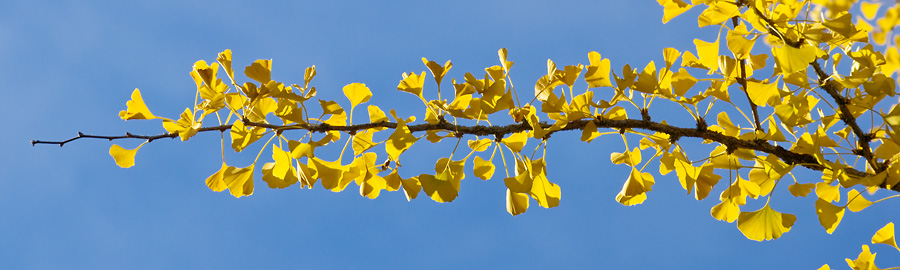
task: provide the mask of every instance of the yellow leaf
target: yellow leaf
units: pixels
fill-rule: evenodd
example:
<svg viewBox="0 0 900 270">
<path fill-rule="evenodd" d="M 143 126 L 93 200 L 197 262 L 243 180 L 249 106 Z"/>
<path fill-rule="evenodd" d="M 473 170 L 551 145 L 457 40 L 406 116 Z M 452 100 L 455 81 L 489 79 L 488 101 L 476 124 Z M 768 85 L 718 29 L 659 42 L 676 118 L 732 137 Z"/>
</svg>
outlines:
<svg viewBox="0 0 900 270">
<path fill-rule="evenodd" d="M 449 60 L 442 66 L 435 62 L 434 61 L 430 61 L 423 57 L 422 61 L 428 68 L 431 72 L 437 84 L 440 85 L 443 78 L 452 67 L 452 63 Z"/>
<path fill-rule="evenodd" d="M 828 202 L 832 202 L 835 201 L 840 202 L 840 192 L 839 185 L 832 186 L 827 183 L 823 182 L 816 183 L 816 194 L 819 198 Z"/>
<path fill-rule="evenodd" d="M 384 177 L 385 183 L 385 190 L 390 191 L 395 191 L 399 190 L 402 184 L 402 179 L 397 171 L 398 170 L 392 170 L 391 173 Z"/>
<path fill-rule="evenodd" d="M 401 179 L 402 186 L 406 197 L 408 201 L 416 198 L 418 194 L 422 189 L 421 184 L 418 179 L 418 177 L 413 177 L 408 179 Z"/>
<path fill-rule="evenodd" d="M 895 235 L 895 230 L 893 222 L 890 222 L 876 232 L 873 236 L 871 240 L 872 244 L 886 244 L 892 246 L 896 249 L 900 250 L 900 247 L 896 244 Z"/>
<path fill-rule="evenodd" d="M 825 20 L 822 24 L 826 27 L 839 34 L 843 36 L 848 38 L 852 37 L 857 30 L 852 21 L 851 14 L 847 13 L 843 13 L 835 18 L 829 20 Z"/>
<path fill-rule="evenodd" d="M 624 205 L 628 206 L 640 204 L 647 198 L 646 192 L 649 192 L 655 182 L 652 175 L 646 172 L 641 172 L 633 168 L 628 179 L 624 184 L 622 190 L 617 194 L 616 201 Z"/>
<path fill-rule="evenodd" d="M 312 144 L 304 143 L 298 141 L 288 140 L 288 143 L 291 155 L 293 158 L 298 159 L 302 157 L 309 157 L 309 158 L 313 157 L 316 146 Z"/>
<path fill-rule="evenodd" d="M 848 200 L 847 209 L 853 212 L 857 212 L 861 211 L 874 203 L 864 198 L 856 189 L 851 189 L 848 193 Z"/>
<path fill-rule="evenodd" d="M 772 47 L 772 54 L 782 74 L 787 75 L 797 72 L 805 71 L 811 62 L 815 60 L 818 48 L 806 44 L 802 44 L 801 48 L 795 48 L 787 45 L 783 45 L 780 47 Z"/>
<path fill-rule="evenodd" d="M 734 137 L 740 134 L 740 128 L 732 123 L 730 118 L 727 113 L 723 111 L 717 115 L 717 124 L 726 132 L 722 133 L 727 136 Z"/>
<path fill-rule="evenodd" d="M 495 168 L 494 164 L 489 160 L 484 160 L 479 156 L 475 156 L 474 161 L 474 165 L 473 169 L 474 175 L 484 180 L 489 180 L 492 176 L 494 174 Z"/>
<path fill-rule="evenodd" d="M 506 199 L 507 197 L 506 203 L 507 211 L 514 216 L 521 214 L 527 211 L 529 204 L 528 194 L 522 193 L 513 192 L 507 188 Z"/>
<path fill-rule="evenodd" d="M 376 143 L 372 141 L 373 139 L 374 132 L 371 132 L 367 129 L 357 133 L 353 138 L 352 148 L 353 146 L 354 155 L 358 155 L 380 143 Z"/>
<path fill-rule="evenodd" d="M 681 0 L 656 0 L 664 9 L 664 15 L 662 21 L 664 24 L 666 23 L 675 17 L 685 12 L 695 5 L 690 5 Z"/>
<path fill-rule="evenodd" d="M 402 76 L 403 78 L 398 85 L 398 90 L 410 93 L 415 95 L 423 99 L 422 92 L 424 83 L 425 73 L 424 71 L 419 75 L 413 72 L 408 73 L 403 73 Z"/>
<path fill-rule="evenodd" d="M 747 59 L 750 57 L 750 53 L 755 43 L 756 38 L 750 39 L 746 39 L 741 35 L 737 34 L 733 31 L 729 31 L 728 35 L 726 37 L 727 45 L 729 49 L 734 55 L 736 59 Z"/>
<path fill-rule="evenodd" d="M 681 97 L 685 95 L 689 89 L 693 87 L 698 81 L 695 77 L 693 77 L 685 68 L 680 68 L 672 77 L 672 86 L 675 96 Z"/>
<path fill-rule="evenodd" d="M 589 143 L 596 138 L 600 136 L 600 134 L 598 130 L 594 121 L 589 121 L 585 126 L 582 131 L 582 133 L 581 140 Z"/>
<path fill-rule="evenodd" d="M 343 87 L 343 92 L 350 101 L 353 107 L 366 102 L 372 97 L 372 93 L 366 85 L 362 83 L 353 83 L 347 85 Z"/>
<path fill-rule="evenodd" d="M 776 82 L 770 83 L 751 81 L 747 81 L 747 93 L 754 104 L 764 107 L 767 105 L 773 106 L 777 105 L 780 101 L 780 93 L 777 86 L 777 79 Z"/>
<path fill-rule="evenodd" d="M 268 83 L 271 79 L 271 68 L 272 60 L 270 59 L 268 60 L 260 59 L 245 68 L 245 75 L 254 80 L 262 84 Z"/>
<path fill-rule="evenodd" d="M 521 152 L 523 148 L 526 143 L 528 137 L 525 132 L 520 132 L 511 135 L 502 139 L 501 142 L 505 145 L 511 150 L 516 153 Z"/>
<path fill-rule="evenodd" d="M 702 12 L 698 18 L 698 23 L 699 27 L 718 24 L 724 22 L 732 17 L 740 15 L 739 10 L 737 5 L 732 2 L 724 1 L 718 1 L 713 4 L 709 5 L 707 9 Z"/>
<path fill-rule="evenodd" d="M 748 239 L 756 241 L 772 240 L 779 238 L 783 234 L 790 231 L 791 228 L 796 220 L 796 215 L 780 213 L 774 210 L 767 204 L 763 208 L 752 212 L 741 212 L 738 218 L 738 228 Z"/>
<path fill-rule="evenodd" d="M 255 127 L 245 127 L 242 121 L 235 121 L 232 125 L 230 135 L 231 133 L 232 142 L 231 147 L 237 152 L 241 151 L 252 143 L 260 139 L 265 132 L 265 128 Z"/>
<path fill-rule="evenodd" d="M 736 203 L 730 199 L 726 199 L 712 208 L 711 211 L 711 215 L 716 219 L 721 221 L 725 221 L 731 223 L 738 219 L 740 212 L 740 206 Z"/>
<path fill-rule="evenodd" d="M 812 190 L 815 186 L 815 184 L 811 183 L 802 184 L 798 183 L 791 184 L 788 188 L 791 194 L 796 197 L 806 197 Z"/>
<path fill-rule="evenodd" d="M 602 59 L 600 54 L 594 51 L 588 53 L 590 65 L 586 67 L 585 76 L 585 80 L 588 84 L 588 88 L 605 87 L 613 87 L 609 76 L 611 69 L 610 59 Z"/>
<path fill-rule="evenodd" d="M 223 173 L 223 182 L 227 185 L 230 192 L 234 197 L 248 196 L 253 194 L 254 185 L 253 184 L 253 176 L 255 164 L 251 164 L 249 167 L 239 168 L 228 166 L 228 170 Z"/>
<path fill-rule="evenodd" d="M 467 144 L 470 148 L 471 149 L 476 152 L 481 152 L 487 150 L 487 148 L 491 146 L 493 142 L 491 139 L 490 139 L 484 138 L 486 139 L 476 140 L 468 140 Z"/>
<path fill-rule="evenodd" d="M 109 150 L 109 154 L 113 157 L 115 161 L 118 166 L 123 168 L 127 168 L 131 167 L 135 165 L 135 156 L 137 152 L 143 145 L 143 143 L 134 149 L 125 149 L 115 144 L 112 145 Z"/>
<path fill-rule="evenodd" d="M 434 201 L 442 203 L 445 202 L 452 202 L 458 195 L 460 181 L 451 173 L 452 169 L 446 169 L 435 175 L 423 174 L 419 175 L 418 179 L 424 192 L 431 197 Z M 456 174 L 462 174 L 462 171 L 457 171 Z"/>
<path fill-rule="evenodd" d="M 641 153 L 639 148 L 635 147 L 632 151 L 627 151 L 623 153 L 614 152 L 610 154 L 610 158 L 613 164 L 626 164 L 633 167 L 639 165 L 641 161 Z"/>
<path fill-rule="evenodd" d="M 832 234 L 842 219 L 844 212 L 844 207 L 836 206 L 827 201 L 821 199 L 817 199 L 815 206 L 817 215 L 820 223 L 823 228 L 825 228 L 828 234 Z"/>
<path fill-rule="evenodd" d="M 395 161 L 399 160 L 399 155 L 401 154 L 414 144 L 418 139 L 417 137 L 413 136 L 406 124 L 407 122 L 397 117 L 395 110 L 392 109 L 390 112 L 397 122 L 397 126 L 395 130 L 385 143 L 386 151 L 391 159 Z M 415 117 L 410 117 L 409 122 L 415 121 Z"/>
<path fill-rule="evenodd" d="M 557 184 L 550 182 L 546 177 L 546 170 L 542 170 L 539 174 L 535 175 L 533 184 L 529 193 L 539 204 L 541 206 L 545 208 L 552 208 L 558 206 L 561 195 L 561 188 Z"/>
<path fill-rule="evenodd" d="M 718 67 L 718 60 L 719 42 L 717 39 L 714 43 L 710 43 L 699 39 L 694 39 L 694 43 L 696 47 L 698 54 L 700 62 L 705 67 L 710 70 L 710 73 L 714 72 Z"/>
<path fill-rule="evenodd" d="M 222 65 L 226 72 L 229 77 L 233 79 L 232 58 L 232 51 L 229 49 L 227 49 L 218 54 L 217 61 Z"/>
<path fill-rule="evenodd" d="M 274 162 L 265 164 L 262 170 L 263 174 L 262 179 L 267 183 L 270 188 L 277 188 L 279 189 L 288 187 L 298 182 L 299 179 L 297 171 L 293 165 L 293 160 L 290 152 L 284 151 L 273 143 L 272 148 L 272 157 Z"/>
<path fill-rule="evenodd" d="M 186 141 L 187 140 L 198 132 L 201 126 L 201 122 L 195 122 L 194 113 L 190 109 L 186 108 L 184 112 L 180 116 L 179 120 L 175 121 L 168 119 L 164 119 L 163 126 L 166 131 L 170 133 L 177 133 L 182 141 Z"/>
<path fill-rule="evenodd" d="M 370 105 L 368 106 L 368 110 L 369 118 L 371 123 L 386 122 L 390 121 L 389 120 L 389 119 L 383 111 L 378 107 L 374 105 Z"/>
<path fill-rule="evenodd" d="M 341 192 L 353 179 L 344 175 L 350 170 L 349 166 L 341 165 L 340 160 L 330 161 L 322 160 L 316 157 L 310 159 L 310 165 L 315 168 L 314 179 L 320 179 L 323 187 L 334 192 Z"/>
<path fill-rule="evenodd" d="M 215 173 L 210 176 L 205 180 L 206 184 L 212 191 L 216 192 L 220 192 L 224 190 L 228 187 L 224 180 L 224 173 L 228 170 L 230 170 L 228 166 L 223 162 L 221 168 Z"/>
<path fill-rule="evenodd" d="M 875 254 L 871 253 L 869 247 L 866 245 L 862 245 L 862 252 L 858 256 L 856 260 L 845 259 L 848 264 L 852 269 L 857 270 L 879 270 L 874 262 Z"/>
<path fill-rule="evenodd" d="M 385 179 L 377 175 L 373 175 L 373 176 L 360 184 L 360 195 L 366 197 L 370 199 L 374 199 L 378 197 L 380 193 L 380 191 L 386 189 L 387 183 Z"/>
<path fill-rule="evenodd" d="M 871 3 L 873 2 L 862 2 L 860 8 L 862 12 L 862 13 L 867 20 L 873 20 L 881 4 L 877 2 Z"/>
<path fill-rule="evenodd" d="M 119 116 L 122 120 L 143 119 L 153 119 L 158 118 L 151 113 L 148 108 L 144 102 L 140 93 L 137 88 L 132 92 L 131 99 L 126 104 L 126 110 L 120 111 Z"/>
</svg>

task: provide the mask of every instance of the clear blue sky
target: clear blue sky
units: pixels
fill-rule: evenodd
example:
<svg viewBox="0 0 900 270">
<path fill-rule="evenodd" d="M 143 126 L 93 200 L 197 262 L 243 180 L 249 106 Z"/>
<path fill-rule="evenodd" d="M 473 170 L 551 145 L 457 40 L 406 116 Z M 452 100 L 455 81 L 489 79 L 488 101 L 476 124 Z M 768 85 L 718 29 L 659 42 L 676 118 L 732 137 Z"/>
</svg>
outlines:
<svg viewBox="0 0 900 270">
<path fill-rule="evenodd" d="M 627 63 L 640 68 L 651 60 L 662 61 L 662 48 L 693 49 L 693 37 L 712 40 L 717 29 L 696 29 L 696 9 L 666 25 L 661 24 L 662 9 L 653 1 L 394 1 L 258 1 L 252 4 L 235 1 L 109 1 L 72 2 L 16 0 L 0 2 L 0 70 L 4 91 L 5 132 L 0 132 L 4 148 L 0 160 L 0 269 L 101 269 L 364 268 L 527 268 L 816 269 L 824 263 L 845 270 L 844 257 L 855 258 L 874 232 L 890 221 L 900 222 L 898 200 L 884 202 L 859 213 L 848 213 L 833 236 L 819 226 L 813 207 L 814 198 L 792 198 L 783 186 L 775 191 L 774 209 L 798 215 L 794 229 L 779 240 L 761 243 L 745 239 L 733 224 L 717 221 L 708 214 L 724 184 L 719 186 L 708 199 L 698 202 L 684 192 L 674 175 L 659 177 L 645 204 L 627 208 L 614 201 L 630 169 L 609 163 L 609 152 L 625 149 L 616 136 L 586 144 L 577 140 L 580 134 L 555 135 L 548 149 L 549 177 L 563 188 L 560 207 L 546 210 L 533 204 L 527 213 L 513 218 L 504 209 L 504 186 L 499 176 L 487 182 L 468 176 L 456 201 L 444 205 L 423 197 L 408 203 L 401 192 L 383 193 L 376 201 L 360 197 L 353 187 L 342 193 L 294 188 L 269 190 L 256 172 L 256 194 L 241 199 L 209 191 L 202 181 L 220 166 L 218 134 L 200 134 L 187 143 L 170 140 L 156 141 L 141 148 L 134 168 L 120 169 L 108 155 L 109 141 L 83 140 L 64 146 L 30 146 L 29 139 L 66 139 L 80 131 L 91 134 L 158 133 L 163 130 L 158 122 L 121 121 L 117 116 L 134 88 L 139 88 L 153 113 L 173 118 L 193 103 L 194 87 L 188 73 L 195 60 L 213 61 L 222 49 L 233 49 L 236 71 L 256 59 L 274 59 L 274 79 L 301 83 L 303 68 L 317 64 L 319 97 L 346 103 L 339 89 L 350 82 L 364 82 L 376 93 L 370 103 L 386 108 L 396 106 L 402 115 L 422 114 L 421 104 L 412 96 L 395 90 L 402 72 L 426 70 L 419 58 L 454 62 L 450 78 L 498 64 L 496 50 L 507 47 L 514 65 L 512 78 L 520 93 L 528 93 L 550 58 L 560 65 L 587 63 L 587 52 L 595 51 L 612 60 L 614 71 Z M 423 143 L 406 153 L 405 177 L 429 172 L 436 158 L 450 154 L 453 145 L 427 146 Z M 886 246 L 872 246 L 879 266 L 900 266 L 900 253 Z M 259 147 L 229 158 L 230 165 L 247 166 Z M 674 122 L 689 116 L 661 110 L 654 120 L 672 117 Z M 802 182 L 814 182 L 817 174 L 800 174 Z M 131 149 L 138 141 L 117 142 Z M 761 202 L 754 202 L 744 210 L 759 208 Z M 435 89 L 433 84 L 426 84 L 426 94 Z"/>
</svg>

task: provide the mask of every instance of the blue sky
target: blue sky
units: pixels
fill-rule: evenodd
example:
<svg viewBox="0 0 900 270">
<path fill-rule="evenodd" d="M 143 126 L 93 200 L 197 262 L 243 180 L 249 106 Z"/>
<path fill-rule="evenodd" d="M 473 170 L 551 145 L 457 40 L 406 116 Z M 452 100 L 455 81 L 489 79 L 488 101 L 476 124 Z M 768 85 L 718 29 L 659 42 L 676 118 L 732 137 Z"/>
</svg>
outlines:
<svg viewBox="0 0 900 270">
<path fill-rule="evenodd" d="M 698 202 L 684 192 L 674 175 L 659 177 L 645 204 L 628 208 L 614 201 L 630 169 L 609 163 L 608 153 L 624 149 L 620 138 L 611 136 L 585 145 L 575 133 L 555 135 L 547 151 L 549 177 L 563 188 L 561 205 L 553 209 L 533 208 L 516 218 L 505 212 L 503 179 L 481 181 L 470 175 L 463 183 L 460 196 L 452 203 L 440 204 L 423 197 L 408 203 L 401 192 L 383 193 L 376 201 L 360 197 L 352 187 L 343 193 L 295 188 L 269 190 L 256 172 L 256 194 L 241 199 L 209 191 L 202 181 L 220 167 L 218 134 L 200 134 L 187 143 L 171 140 L 156 141 L 141 148 L 134 168 L 120 169 L 108 155 L 109 141 L 83 140 L 62 147 L 29 145 L 31 139 L 66 139 L 81 131 L 89 134 L 162 133 L 159 122 L 121 121 L 117 115 L 136 87 L 154 114 L 175 117 L 193 102 L 194 87 L 188 73 L 195 60 L 213 61 L 222 49 L 233 49 L 236 71 L 256 59 L 273 59 L 273 79 L 301 83 L 304 67 L 317 65 L 319 98 L 346 102 L 339 89 L 350 82 L 364 82 L 375 92 L 370 104 L 397 108 L 401 115 L 421 114 L 422 106 L 413 96 L 395 90 L 402 72 L 426 70 L 420 57 L 455 63 L 448 77 L 461 78 L 466 71 L 481 75 L 483 68 L 498 64 L 496 50 L 509 48 L 513 83 L 525 94 L 545 71 L 546 58 L 561 65 L 588 63 L 587 53 L 594 50 L 611 59 L 614 71 L 627 63 L 640 68 L 651 60 L 661 61 L 663 47 L 693 50 L 693 38 L 713 40 L 717 29 L 696 29 L 696 9 L 665 25 L 661 24 L 662 9 L 653 1 L 521 1 L 258 1 L 252 4 L 236 1 L 6 1 L 0 4 L 0 76 L 3 80 L 6 132 L 0 132 L 4 148 L 0 161 L 0 267 L 8 269 L 313 268 L 555 268 L 796 269 L 816 269 L 824 263 L 843 270 L 845 257 L 855 258 L 872 234 L 888 222 L 898 222 L 898 199 L 877 204 L 860 213 L 849 213 L 832 236 L 819 226 L 813 207 L 814 198 L 792 198 L 784 187 L 775 190 L 774 209 L 798 215 L 794 229 L 778 240 L 761 243 L 745 239 L 734 225 L 710 218 L 709 209 L 718 202 L 714 196 Z M 434 146 L 419 143 L 406 153 L 405 177 L 430 172 L 435 159 L 449 155 L 453 146 L 445 143 Z M 900 253 L 884 245 L 873 246 L 879 267 L 900 266 Z M 228 155 L 229 164 L 246 167 L 254 157 L 259 145 L 240 155 Z M 676 123 L 689 115 L 675 111 L 658 111 Z M 801 172 L 802 182 L 813 182 L 819 175 Z M 128 149 L 139 141 L 119 141 Z M 340 144 L 324 155 L 336 155 Z M 426 84 L 426 96 L 436 88 Z M 744 210 L 762 206 L 759 201 Z"/>
</svg>

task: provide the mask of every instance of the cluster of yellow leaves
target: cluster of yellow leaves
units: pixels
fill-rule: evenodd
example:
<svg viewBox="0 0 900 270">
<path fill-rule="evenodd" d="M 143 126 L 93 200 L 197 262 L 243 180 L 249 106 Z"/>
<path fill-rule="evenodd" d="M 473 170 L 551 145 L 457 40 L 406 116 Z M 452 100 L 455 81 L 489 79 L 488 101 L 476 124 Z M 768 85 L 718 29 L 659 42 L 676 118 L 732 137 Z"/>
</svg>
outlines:
<svg viewBox="0 0 900 270">
<path fill-rule="evenodd" d="M 627 206 L 644 203 L 657 180 L 647 169 L 652 162 L 658 162 L 660 176 L 674 171 L 682 187 L 698 201 L 707 198 L 723 180 L 724 171 L 734 172 L 710 213 L 713 218 L 733 224 L 749 239 L 758 241 L 773 240 L 791 230 L 797 216 L 776 211 L 768 204 L 774 189 L 799 164 L 786 164 L 781 157 L 720 143 L 701 160 L 692 160 L 678 140 L 678 134 L 646 133 L 625 128 L 608 132 L 599 132 L 602 121 L 640 120 L 649 122 L 650 105 L 663 99 L 683 107 L 698 125 L 699 129 L 754 143 L 769 143 L 801 155 L 813 156 L 823 169 L 822 181 L 802 184 L 796 180 L 787 188 L 793 196 L 804 197 L 816 191 L 815 209 L 820 223 L 829 235 L 838 227 L 847 209 L 856 213 L 874 203 L 863 197 L 855 187 L 868 190 L 900 184 L 900 135 L 900 110 L 896 107 L 883 114 L 875 108 L 886 96 L 895 96 L 894 72 L 900 71 L 900 55 L 895 45 L 880 53 L 868 40 L 871 32 L 877 44 L 885 44 L 885 37 L 900 21 L 900 4 L 878 20 L 878 30 L 859 18 L 855 22 L 848 5 L 836 5 L 834 1 L 816 0 L 814 8 L 802 1 L 707 1 L 657 0 L 663 8 L 663 24 L 696 6 L 706 6 L 698 18 L 699 27 L 715 26 L 721 29 L 714 39 L 694 39 L 692 51 L 664 48 L 662 62 L 649 61 L 642 69 L 624 65 L 620 72 L 612 70 L 611 61 L 596 52 L 588 52 L 588 63 L 559 66 L 548 58 L 546 74 L 535 80 L 534 96 L 521 100 L 509 76 L 513 64 L 506 49 L 498 50 L 499 64 L 484 69 L 484 75 L 465 73 L 462 80 L 450 79 L 454 92 L 441 92 L 441 85 L 453 65 L 421 58 L 437 85 L 436 100 L 425 89 L 426 71 L 402 73 L 396 90 L 412 94 L 424 104 L 424 116 L 401 116 L 393 109 L 386 112 L 375 105 L 366 106 L 369 126 L 354 125 L 354 111 L 374 96 L 364 83 L 350 83 L 341 90 L 351 105 L 347 111 L 338 101 L 320 99 L 308 103 L 318 92 L 309 84 L 316 75 L 315 65 L 306 69 L 304 83 L 287 85 L 272 79 L 272 60 L 257 60 L 243 70 L 250 82 L 238 83 L 232 69 L 231 50 L 222 51 L 213 64 L 198 60 L 190 73 L 197 89 L 194 107 L 185 109 L 177 121 L 152 115 L 136 88 L 120 115 L 123 120 L 161 119 L 168 134 L 186 141 L 202 130 L 206 116 L 216 114 L 219 126 L 207 130 L 229 130 L 232 150 L 240 152 L 268 136 L 254 163 L 242 168 L 225 164 L 205 182 L 213 192 L 228 189 L 234 197 L 252 195 L 255 165 L 264 150 L 271 149 L 273 161 L 262 165 L 262 179 L 271 188 L 286 188 L 300 182 L 301 188 L 313 188 L 317 182 L 324 188 L 339 193 L 355 182 L 362 196 L 374 199 L 383 191 L 403 191 L 409 201 L 423 193 L 436 202 L 451 202 L 457 198 L 469 164 L 475 177 L 489 181 L 499 169 L 494 166 L 496 152 L 500 152 L 508 212 L 514 216 L 526 212 L 532 199 L 545 208 L 558 207 L 562 189 L 548 179 L 546 159 L 521 154 L 529 140 L 540 141 L 534 152 L 555 132 L 571 128 L 569 124 L 585 120 L 581 140 L 588 143 L 605 134 L 622 134 L 626 150 L 610 154 L 611 163 L 632 167 L 615 201 Z M 415 135 L 422 127 L 466 123 L 495 125 L 505 113 L 508 122 L 520 123 L 531 129 L 466 141 L 471 152 L 460 159 L 455 150 L 436 161 L 434 173 L 401 178 L 402 155 L 424 137 L 431 144 L 455 137 L 458 146 L 465 136 L 458 129 L 434 128 Z M 873 124 L 871 133 L 878 145 L 873 155 L 887 168 L 864 178 L 844 173 L 844 168 L 855 168 L 840 151 L 858 149 L 851 127 L 830 131 L 843 117 L 823 88 L 834 89 L 846 97 L 837 105 L 847 107 L 854 119 L 866 113 L 882 118 L 884 125 Z M 109 152 L 120 167 L 133 167 L 136 150 L 113 145 Z M 317 153 L 346 134 L 339 158 L 325 160 Z M 706 119 L 713 105 L 729 104 L 741 114 L 723 111 L 716 115 L 716 125 L 706 126 Z M 809 64 L 823 60 L 832 75 L 820 80 Z M 748 198 L 757 199 L 769 197 L 762 209 L 742 211 Z M 865 2 L 860 9 L 867 20 L 873 20 L 879 5 Z M 806 17 L 811 8 L 828 9 L 827 17 Z M 629 149 L 627 136 L 640 135 L 640 146 Z M 285 135 L 292 130 L 307 130 L 299 139 Z M 630 106 L 641 112 L 641 119 L 629 118 Z M 217 77 L 219 68 L 223 68 L 230 84 Z M 752 105 L 752 112 L 740 109 L 744 101 Z M 347 145 L 352 145 L 352 155 L 345 159 Z M 493 149 L 489 159 L 478 154 Z M 757 40 L 770 47 L 763 50 Z M 845 189 L 846 203 L 840 204 Z M 515 168 L 506 168 L 509 160 Z M 391 123 L 391 127 L 374 124 Z"/>
</svg>

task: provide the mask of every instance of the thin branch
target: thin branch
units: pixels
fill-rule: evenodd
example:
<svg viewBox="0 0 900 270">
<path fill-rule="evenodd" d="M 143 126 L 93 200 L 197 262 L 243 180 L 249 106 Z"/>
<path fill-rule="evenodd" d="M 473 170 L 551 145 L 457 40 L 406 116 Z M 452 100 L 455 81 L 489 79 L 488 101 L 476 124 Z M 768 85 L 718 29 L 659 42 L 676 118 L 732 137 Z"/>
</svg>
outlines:
<svg viewBox="0 0 900 270">
<path fill-rule="evenodd" d="M 818 171 L 822 171 L 827 168 L 812 155 L 793 152 L 780 146 L 773 145 L 764 140 L 746 140 L 725 135 L 715 131 L 710 131 L 698 123 L 698 127 L 684 128 L 647 120 L 629 119 L 618 120 L 604 119 L 599 117 L 595 119 L 582 119 L 568 122 L 564 128 L 552 132 L 575 130 L 582 130 L 588 122 L 593 122 L 597 128 L 607 128 L 616 130 L 639 129 L 663 133 L 673 138 L 693 137 L 717 142 L 731 149 L 747 149 L 775 155 L 788 164 L 801 166 Z M 455 125 L 445 121 L 437 123 L 412 125 L 408 127 L 411 132 L 420 132 L 437 130 L 451 132 L 456 136 L 471 135 L 482 136 L 493 135 L 498 138 L 512 134 L 532 130 L 531 126 L 527 122 L 498 126 L 485 126 L 481 125 L 467 126 Z M 266 128 L 276 130 L 306 130 L 310 132 L 326 132 L 331 131 L 356 132 L 362 130 L 380 128 L 396 129 L 397 124 L 390 122 L 380 122 L 341 126 L 336 126 L 325 124 L 294 124 L 282 126 L 265 123 L 259 123 L 244 120 L 244 125 Z M 112 140 L 133 138 L 144 139 L 150 141 L 161 138 L 171 138 L 178 137 L 177 133 L 168 133 L 152 136 L 135 135 L 128 133 L 123 136 L 107 136 L 87 135 L 79 133 L 79 136 L 63 141 L 32 141 L 32 144 L 57 144 L 61 146 L 69 142 L 83 138 L 94 138 Z M 220 125 L 212 127 L 201 128 L 198 132 L 218 131 L 223 132 L 231 129 L 231 125 Z M 854 177 L 866 177 L 870 174 L 851 168 L 844 168 L 845 173 Z M 548 123 L 541 123 L 542 128 L 549 129 L 552 125 Z M 900 185 L 893 189 L 900 192 Z"/>
</svg>

